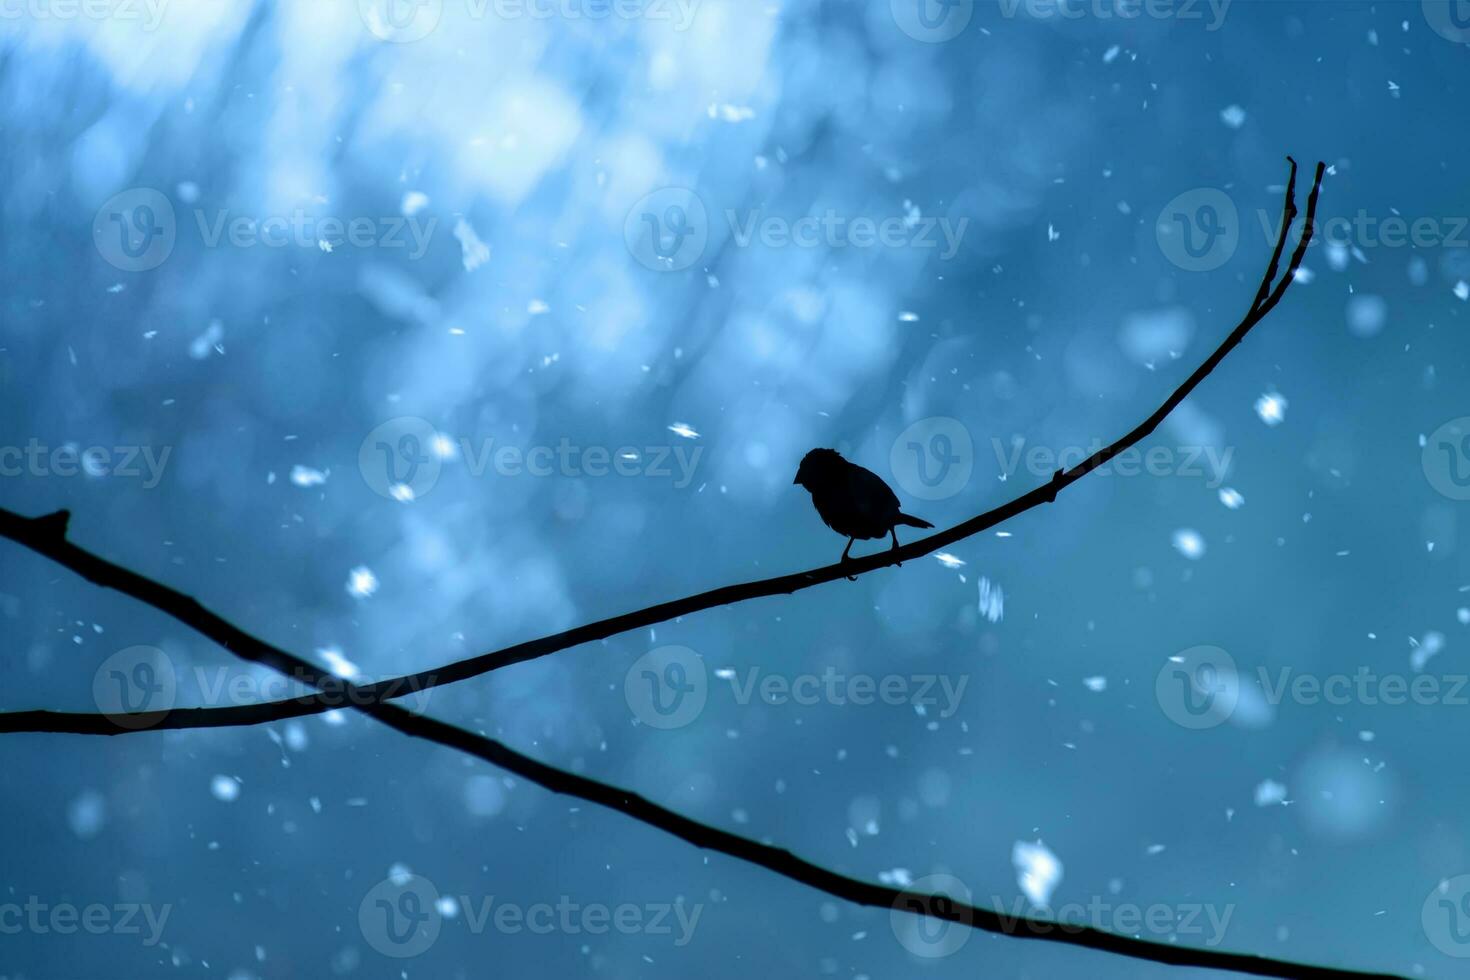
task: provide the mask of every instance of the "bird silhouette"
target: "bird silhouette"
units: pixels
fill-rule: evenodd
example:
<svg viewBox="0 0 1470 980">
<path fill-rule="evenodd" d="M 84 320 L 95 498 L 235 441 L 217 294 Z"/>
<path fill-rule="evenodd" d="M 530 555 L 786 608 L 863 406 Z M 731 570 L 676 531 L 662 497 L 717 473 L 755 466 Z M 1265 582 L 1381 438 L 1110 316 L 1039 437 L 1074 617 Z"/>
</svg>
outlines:
<svg viewBox="0 0 1470 980">
<path fill-rule="evenodd" d="M 932 529 L 930 522 L 901 512 L 898 498 L 882 479 L 868 469 L 848 461 L 833 449 L 818 448 L 810 451 L 801 461 L 793 484 L 802 486 L 810 492 L 814 507 L 826 525 L 849 539 L 840 560 L 846 562 L 855 539 L 875 539 L 890 534 L 893 550 L 899 547 L 896 531 L 898 525 Z"/>
</svg>

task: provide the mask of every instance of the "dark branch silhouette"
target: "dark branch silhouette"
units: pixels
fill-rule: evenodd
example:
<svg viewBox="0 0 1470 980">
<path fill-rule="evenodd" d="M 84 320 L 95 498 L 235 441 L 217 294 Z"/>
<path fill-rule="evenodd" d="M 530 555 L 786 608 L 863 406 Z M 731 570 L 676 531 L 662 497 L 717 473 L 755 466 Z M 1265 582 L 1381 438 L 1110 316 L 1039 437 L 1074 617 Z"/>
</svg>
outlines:
<svg viewBox="0 0 1470 980">
<path fill-rule="evenodd" d="M 1386 977 L 1391 976 L 1294 963 L 1261 957 L 1140 940 L 1085 927 L 1062 926 L 1044 919 L 1005 916 L 942 896 L 911 892 L 849 878 L 801 859 L 786 850 L 755 842 L 682 816 L 633 793 L 541 763 L 497 741 L 413 712 L 387 700 L 416 675 L 360 688 L 229 623 L 183 593 L 102 559 L 66 541 L 68 511 L 29 520 L 0 508 L 0 534 L 54 560 L 97 585 L 112 588 L 164 612 L 239 656 L 318 687 L 324 696 L 339 700 L 400 732 L 470 754 L 550 790 L 600 804 L 703 848 L 719 851 L 857 904 L 903 909 L 993 933 L 1078 946 L 1165 964 L 1227 970 L 1258 976 L 1317 978 Z M 517 662 L 571 645 L 576 639 L 528 656 L 523 649 L 587 631 L 607 629 L 606 635 L 647 623 L 691 611 L 755 596 L 795 591 L 852 571 L 866 571 L 927 552 L 984 529 L 1041 502 L 1053 500 L 1059 490 L 1145 437 L 1278 301 L 1302 260 L 1311 232 L 1323 167 L 1318 164 L 1301 239 L 1281 284 L 1267 293 L 1295 212 L 1294 195 L 1295 161 L 1287 188 L 1286 216 L 1270 269 L 1251 311 L 1225 342 L 1152 417 L 1120 441 L 1012 503 L 896 551 L 798 575 L 717 590 L 488 655 L 496 658 L 521 649 Z M 167 724 L 177 712 L 130 716 L 136 721 L 155 722 L 154 728 L 197 727 Z M 77 718 L 107 717 L 33 712 L 8 715 Z M 302 705 L 317 711 L 315 697 L 286 703 Z M 210 709 L 202 714 L 215 718 L 222 709 Z"/>
<path fill-rule="evenodd" d="M 1280 301 L 1302 261 L 1311 236 L 1324 165 L 1318 163 L 1308 200 L 1306 221 L 1285 275 L 1272 289 L 1281 255 L 1298 212 L 1295 201 L 1296 162 L 1292 160 L 1281 224 L 1273 255 L 1248 314 L 1214 352 L 1147 419 L 1126 435 L 1068 470 L 1058 470 L 1050 481 L 1005 504 L 935 534 L 891 550 L 807 571 L 719 588 L 576 627 L 435 668 L 354 688 L 356 695 L 368 701 L 383 701 L 463 680 L 583 644 L 714 607 L 762 597 L 787 594 L 929 554 L 991 528 L 1023 512 L 1054 501 L 1059 492 L 1146 438 Z M 0 731 L 117 735 L 141 730 L 210 728 L 269 723 L 323 712 L 342 705 L 342 683 L 328 674 L 334 686 L 321 693 L 256 704 L 201 708 L 181 708 L 133 717 L 42 710 L 0 713 Z M 30 520 L 0 507 L 0 534 L 77 571 L 95 584 L 129 593 L 131 588 L 159 589 L 163 587 L 71 544 L 49 523 L 55 516 Z M 302 675 L 295 679 L 315 687 L 313 680 Z"/>
</svg>

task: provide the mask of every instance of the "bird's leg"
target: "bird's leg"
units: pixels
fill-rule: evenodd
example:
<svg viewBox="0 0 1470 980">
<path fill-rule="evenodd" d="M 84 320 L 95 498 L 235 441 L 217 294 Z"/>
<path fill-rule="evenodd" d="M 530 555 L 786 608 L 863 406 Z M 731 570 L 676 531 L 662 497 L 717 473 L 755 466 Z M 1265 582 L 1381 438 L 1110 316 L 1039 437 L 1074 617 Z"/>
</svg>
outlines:
<svg viewBox="0 0 1470 980">
<path fill-rule="evenodd" d="M 850 549 L 856 538 L 850 538 L 848 543 L 843 552 L 840 561 L 843 563 L 848 562 Z M 857 577 L 849 574 L 846 578 L 850 581 L 856 581 Z"/>
<path fill-rule="evenodd" d="M 891 527 L 890 531 L 892 542 L 892 546 L 890 550 L 897 550 L 899 547 L 899 543 L 896 536 L 896 527 Z M 896 565 L 901 567 L 901 560 L 894 563 Z"/>
</svg>

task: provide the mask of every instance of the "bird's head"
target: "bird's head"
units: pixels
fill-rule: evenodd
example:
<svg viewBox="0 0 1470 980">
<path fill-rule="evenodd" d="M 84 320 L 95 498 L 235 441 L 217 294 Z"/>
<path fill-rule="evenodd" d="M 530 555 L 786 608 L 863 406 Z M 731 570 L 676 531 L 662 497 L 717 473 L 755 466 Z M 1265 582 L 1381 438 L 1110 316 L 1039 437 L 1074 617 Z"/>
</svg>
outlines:
<svg viewBox="0 0 1470 980">
<path fill-rule="evenodd" d="M 809 490 L 826 482 L 830 475 L 841 468 L 845 463 L 843 457 L 833 449 L 817 448 L 808 452 L 799 465 L 793 484 L 803 486 Z"/>
</svg>

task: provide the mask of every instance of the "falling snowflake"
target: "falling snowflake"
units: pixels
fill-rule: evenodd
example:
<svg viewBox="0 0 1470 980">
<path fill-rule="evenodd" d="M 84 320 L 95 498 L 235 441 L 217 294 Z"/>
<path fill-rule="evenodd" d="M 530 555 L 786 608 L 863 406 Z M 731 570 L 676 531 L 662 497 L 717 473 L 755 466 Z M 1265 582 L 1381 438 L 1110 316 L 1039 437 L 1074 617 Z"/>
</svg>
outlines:
<svg viewBox="0 0 1470 980">
<path fill-rule="evenodd" d="M 1231 510 L 1238 509 L 1244 505 L 1245 501 L 1244 497 L 1236 489 L 1229 487 L 1222 487 L 1219 491 L 1219 499 L 1222 504 Z"/>
<path fill-rule="evenodd" d="M 978 584 L 979 604 L 979 611 L 992 623 L 997 623 L 1003 618 L 1004 610 L 1004 596 L 1001 587 L 997 584 L 992 584 L 987 577 L 981 577 Z"/>
<path fill-rule="evenodd" d="M 946 552 L 939 552 L 933 556 L 947 568 L 958 568 L 963 566 L 967 563 L 958 557 Z"/>
<path fill-rule="evenodd" d="M 290 473 L 290 479 L 293 484 L 299 487 L 308 487 L 317 486 L 325 483 L 328 477 L 327 473 L 319 470 L 301 465 L 294 465 Z"/>
<path fill-rule="evenodd" d="M 1255 403 L 1255 411 L 1264 423 L 1273 427 L 1283 422 L 1288 403 L 1284 396 L 1274 392 L 1269 392 L 1260 396 Z"/>
<path fill-rule="evenodd" d="M 668 431 L 685 438 L 693 439 L 699 437 L 699 433 L 687 424 L 683 422 L 677 422 L 667 427 Z"/>
<path fill-rule="evenodd" d="M 1206 553 L 1206 545 L 1204 539 L 1197 531 L 1189 528 L 1182 528 L 1175 531 L 1172 536 L 1173 547 L 1183 556 L 1192 560 L 1198 560 Z"/>
<path fill-rule="evenodd" d="M 378 580 L 373 572 L 365 566 L 357 566 L 350 571 L 347 589 L 350 594 L 358 598 L 368 598 L 377 591 L 379 584 Z"/>
<path fill-rule="evenodd" d="M 473 271 L 488 261 L 490 257 L 490 249 L 479 238 L 472 226 L 464 219 L 460 217 L 453 230 L 453 235 L 461 243 L 463 268 L 467 271 Z"/>
<path fill-rule="evenodd" d="M 1443 634 L 1435 631 L 1430 631 L 1423 637 L 1422 641 L 1409 638 L 1412 647 L 1411 656 L 1411 668 L 1416 673 L 1422 672 L 1428 661 L 1441 652 L 1444 646 L 1445 638 Z"/>
<path fill-rule="evenodd" d="M 352 661 L 348 660 L 338 647 L 319 648 L 316 652 L 327 664 L 329 670 L 338 677 L 345 679 L 355 678 L 359 673 L 358 668 Z"/>
<path fill-rule="evenodd" d="M 1268 778 L 1256 786 L 1254 793 L 1254 802 L 1257 807 L 1264 807 L 1283 803 L 1286 798 L 1287 789 L 1284 785 Z"/>
<path fill-rule="evenodd" d="M 403 196 L 400 207 L 401 213 L 406 217 L 412 217 L 429 204 L 430 200 L 426 194 L 418 191 L 408 191 Z"/>
<path fill-rule="evenodd" d="M 1048 905 L 1051 897 L 1063 874 L 1063 864 L 1039 839 L 1034 844 L 1018 841 L 1013 845 L 1012 860 L 1017 873 L 1018 886 L 1034 906 L 1043 907 Z"/>
<path fill-rule="evenodd" d="M 211 782 L 211 793 L 217 799 L 223 802 L 232 802 L 238 798 L 240 791 L 240 784 L 236 779 L 225 775 L 215 775 Z"/>
</svg>

